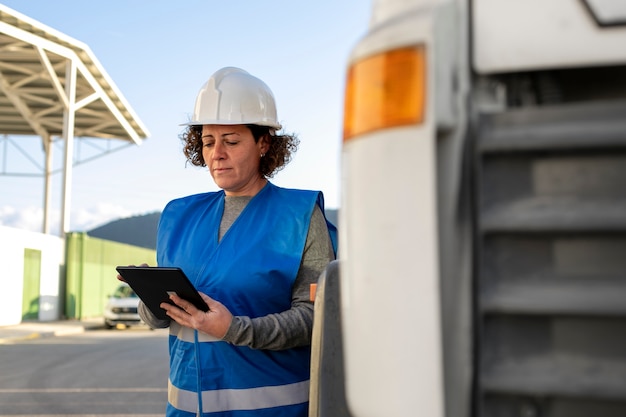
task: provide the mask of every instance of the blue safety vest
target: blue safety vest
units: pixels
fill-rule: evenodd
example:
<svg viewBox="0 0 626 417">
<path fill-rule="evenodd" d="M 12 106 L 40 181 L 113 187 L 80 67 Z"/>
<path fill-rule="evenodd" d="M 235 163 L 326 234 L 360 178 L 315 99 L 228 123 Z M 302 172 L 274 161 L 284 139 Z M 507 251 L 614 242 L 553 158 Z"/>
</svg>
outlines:
<svg viewBox="0 0 626 417">
<path fill-rule="evenodd" d="M 322 192 L 285 189 L 269 183 L 251 200 L 218 243 L 218 231 L 224 208 L 224 191 L 194 195 L 172 201 L 164 209 L 159 224 L 157 244 L 157 259 L 159 266 L 177 266 L 182 268 L 198 290 L 221 302 L 236 316 L 258 317 L 287 310 L 291 305 L 291 291 L 298 272 L 313 210 L 316 204 L 324 211 Z M 274 351 L 253 349 L 243 346 L 235 346 L 172 322 L 170 329 L 170 369 L 167 416 L 195 416 L 201 408 L 202 415 L 239 417 L 248 416 L 306 416 L 308 412 L 310 361 L 310 346 Z M 336 250 L 336 228 L 328 222 L 333 246 Z"/>
</svg>

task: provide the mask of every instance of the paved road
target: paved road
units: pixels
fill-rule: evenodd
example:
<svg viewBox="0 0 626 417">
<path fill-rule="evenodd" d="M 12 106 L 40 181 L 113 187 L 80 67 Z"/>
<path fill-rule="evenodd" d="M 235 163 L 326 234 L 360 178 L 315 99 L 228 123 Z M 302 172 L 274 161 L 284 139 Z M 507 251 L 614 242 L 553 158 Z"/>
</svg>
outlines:
<svg viewBox="0 0 626 417">
<path fill-rule="evenodd" d="M 166 393 L 168 370 L 167 330 L 152 331 L 138 327 L 121 330 L 91 330 L 80 334 L 47 338 L 38 338 L 0 345 L 0 416 L 56 417 L 65 416 L 113 417 L 132 416 L 163 416 L 167 397 Z"/>
</svg>

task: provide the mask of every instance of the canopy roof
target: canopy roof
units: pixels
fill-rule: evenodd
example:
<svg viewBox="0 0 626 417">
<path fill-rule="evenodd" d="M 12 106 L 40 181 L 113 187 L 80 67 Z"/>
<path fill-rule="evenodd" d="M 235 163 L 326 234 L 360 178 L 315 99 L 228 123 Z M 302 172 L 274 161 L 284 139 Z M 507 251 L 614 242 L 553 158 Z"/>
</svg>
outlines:
<svg viewBox="0 0 626 417">
<path fill-rule="evenodd" d="M 45 178 L 44 217 L 43 233 L 49 233 L 49 207 L 51 199 L 50 177 L 53 172 L 52 144 L 55 139 L 63 141 L 65 150 L 63 166 L 64 179 L 63 184 L 62 233 L 69 231 L 69 211 L 71 191 L 72 165 L 82 162 L 74 154 L 74 139 L 84 141 L 102 139 L 108 144 L 117 139 L 118 149 L 134 144 L 139 144 L 150 135 L 87 45 L 80 42 L 0 4 L 0 134 L 7 138 L 39 136 L 42 141 L 45 165 L 40 175 Z M 0 175 L 25 175 L 8 171 L 3 163 Z M 97 150 L 101 154 L 109 153 L 112 147 L 108 146 L 103 150 Z M 23 140 L 17 139 L 10 142 L 18 148 Z M 13 161 L 4 154 L 3 161 Z"/>
<path fill-rule="evenodd" d="M 0 4 L 0 133 L 15 135 L 60 136 L 63 132 L 63 119 L 68 100 L 66 77 L 68 73 L 68 61 L 76 65 L 76 80 L 74 137 L 114 138 L 139 143 L 148 136 L 148 132 L 109 77 L 88 46 Z"/>
</svg>

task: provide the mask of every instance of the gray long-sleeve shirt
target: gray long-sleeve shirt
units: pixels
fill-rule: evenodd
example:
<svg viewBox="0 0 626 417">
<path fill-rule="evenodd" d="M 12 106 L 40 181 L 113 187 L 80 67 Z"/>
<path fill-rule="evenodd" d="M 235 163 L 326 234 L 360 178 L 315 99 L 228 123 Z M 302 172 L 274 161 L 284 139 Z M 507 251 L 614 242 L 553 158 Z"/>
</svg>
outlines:
<svg viewBox="0 0 626 417">
<path fill-rule="evenodd" d="M 308 232 L 301 264 L 292 291 L 291 308 L 283 312 L 255 318 L 251 318 L 247 316 L 234 316 L 229 328 L 223 340 L 236 345 L 248 346 L 257 349 L 280 350 L 310 344 L 313 321 L 313 304 L 310 300 L 310 284 L 316 283 L 321 273 L 330 261 L 334 260 L 334 255 L 326 223 L 320 208 L 316 206 L 312 216 Z M 236 197 L 226 196 L 224 213 L 221 221 L 219 235 L 220 239 L 246 206 L 252 197 Z M 169 326 L 170 320 L 158 320 L 141 301 L 139 307 L 139 314 L 148 325 L 154 328 L 163 328 Z"/>
</svg>

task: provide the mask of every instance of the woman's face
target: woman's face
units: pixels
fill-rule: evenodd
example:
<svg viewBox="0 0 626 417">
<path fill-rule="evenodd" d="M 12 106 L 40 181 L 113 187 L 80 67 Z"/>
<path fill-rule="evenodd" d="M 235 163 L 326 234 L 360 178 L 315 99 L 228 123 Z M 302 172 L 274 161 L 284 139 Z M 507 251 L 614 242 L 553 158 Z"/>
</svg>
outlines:
<svg viewBox="0 0 626 417">
<path fill-rule="evenodd" d="M 250 130 L 244 125 L 203 125 L 202 130 L 202 154 L 205 162 L 215 183 L 230 196 L 253 196 L 265 186 L 266 181 L 259 172 L 261 154 L 266 153 L 269 147 L 265 136 L 256 143 Z"/>
</svg>

